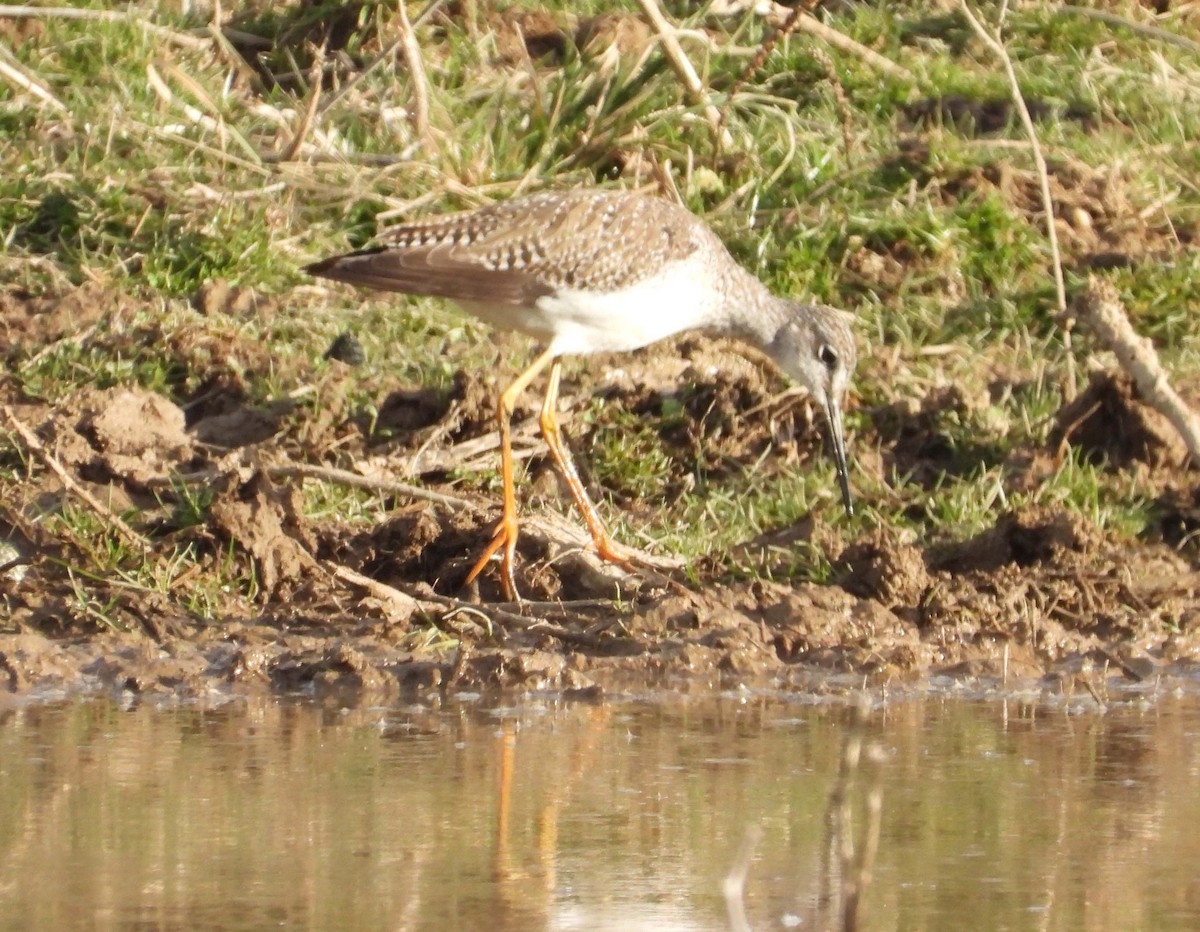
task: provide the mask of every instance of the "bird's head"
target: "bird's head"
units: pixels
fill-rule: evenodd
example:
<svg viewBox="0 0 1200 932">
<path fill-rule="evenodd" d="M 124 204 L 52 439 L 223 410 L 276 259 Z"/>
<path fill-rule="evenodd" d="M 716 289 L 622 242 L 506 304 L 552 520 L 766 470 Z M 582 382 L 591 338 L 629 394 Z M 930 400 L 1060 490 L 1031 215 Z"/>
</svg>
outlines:
<svg viewBox="0 0 1200 932">
<path fill-rule="evenodd" d="M 847 515 L 853 512 L 843 434 L 842 408 L 854 369 L 857 355 L 850 315 L 830 307 L 789 301 L 787 314 L 766 349 L 780 368 L 806 388 L 824 412 L 828 423 L 841 492 Z"/>
</svg>

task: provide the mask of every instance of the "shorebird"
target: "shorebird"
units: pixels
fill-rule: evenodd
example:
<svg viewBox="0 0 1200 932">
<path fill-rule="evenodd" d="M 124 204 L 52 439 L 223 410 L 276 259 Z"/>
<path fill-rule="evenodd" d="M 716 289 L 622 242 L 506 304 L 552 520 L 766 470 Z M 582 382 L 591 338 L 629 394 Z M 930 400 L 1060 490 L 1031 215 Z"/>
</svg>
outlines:
<svg viewBox="0 0 1200 932">
<path fill-rule="evenodd" d="M 850 315 L 830 307 L 777 296 L 737 263 L 707 223 L 673 202 L 621 191 L 591 189 L 538 193 L 463 212 L 411 222 L 385 231 L 374 246 L 306 266 L 311 275 L 382 290 L 450 299 L 493 326 L 524 332 L 546 347 L 500 396 L 498 408 L 503 494 L 502 515 L 491 541 L 465 580 L 470 584 L 500 551 L 502 583 L 507 598 L 519 600 L 512 572 L 519 530 L 509 424 L 518 396 L 549 366 L 549 378 L 540 414 L 541 431 L 555 464 L 582 515 L 599 557 L 629 568 L 636 560 L 612 539 L 590 499 L 562 437 L 555 412 L 564 355 L 630 351 L 686 330 L 701 329 L 738 338 L 763 350 L 783 372 L 805 387 L 825 414 L 845 511 L 852 511 L 841 411 L 857 357 Z"/>
</svg>

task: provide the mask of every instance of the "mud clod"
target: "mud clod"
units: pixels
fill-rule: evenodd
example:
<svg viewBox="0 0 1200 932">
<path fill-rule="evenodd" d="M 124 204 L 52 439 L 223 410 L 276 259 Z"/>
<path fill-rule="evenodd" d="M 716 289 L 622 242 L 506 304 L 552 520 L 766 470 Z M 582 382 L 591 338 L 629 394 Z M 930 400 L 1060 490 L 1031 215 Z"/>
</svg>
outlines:
<svg viewBox="0 0 1200 932">
<path fill-rule="evenodd" d="M 880 532 L 866 540 L 855 543 L 842 554 L 838 563 L 846 568 L 846 575 L 841 584 L 849 591 L 860 596 L 873 599 L 888 607 L 916 605 L 930 583 L 923 552 L 914 545 L 901 543 L 886 533 Z"/>
<path fill-rule="evenodd" d="M 40 430 L 58 458 L 65 464 L 80 471 L 81 477 L 89 481 L 104 483 L 115 481 L 140 490 L 150 480 L 180 468 L 189 462 L 194 454 L 192 438 L 185 433 L 183 412 L 166 398 L 144 389 L 83 390 L 47 419 Z M 50 413 L 21 408 L 22 417 L 35 422 Z"/>
<path fill-rule="evenodd" d="M 208 281 L 198 289 L 193 299 L 193 307 L 200 313 L 207 316 L 222 314 L 238 317 L 248 317 L 258 312 L 260 299 L 253 289 L 239 286 L 234 286 L 223 280 Z"/>
<path fill-rule="evenodd" d="M 1082 449 L 1090 462 L 1105 462 L 1111 469 L 1122 469 L 1138 463 L 1154 466 L 1179 466 L 1187 460 L 1187 451 L 1178 433 L 1160 413 L 1141 402 L 1131 376 L 1118 370 L 1106 370 L 1093 374 L 1086 389 L 1057 412 L 1050 442 L 1056 448 L 1071 446 Z"/>
<path fill-rule="evenodd" d="M 1032 507 L 1005 514 L 994 527 L 961 544 L 938 549 L 931 563 L 934 569 L 952 572 L 974 571 L 991 572 L 1008 565 L 1029 567 L 1040 564 L 1071 562 L 1073 555 L 1086 553 L 1096 542 L 1098 535 L 1078 517 L 1062 510 Z"/>
<path fill-rule="evenodd" d="M 1158 504 L 1160 512 L 1156 530 L 1166 542 L 1173 547 L 1186 550 L 1193 553 L 1200 549 L 1200 484 L 1178 488 L 1169 488 L 1159 497 Z"/>
<path fill-rule="evenodd" d="M 316 567 L 311 552 L 311 541 L 301 510 L 298 491 L 295 487 L 277 488 L 259 471 L 246 482 L 228 490 L 213 503 L 211 514 L 214 526 L 226 539 L 247 551 L 252 556 L 263 593 L 267 596 L 279 596 L 284 584 L 295 583 Z"/>
</svg>

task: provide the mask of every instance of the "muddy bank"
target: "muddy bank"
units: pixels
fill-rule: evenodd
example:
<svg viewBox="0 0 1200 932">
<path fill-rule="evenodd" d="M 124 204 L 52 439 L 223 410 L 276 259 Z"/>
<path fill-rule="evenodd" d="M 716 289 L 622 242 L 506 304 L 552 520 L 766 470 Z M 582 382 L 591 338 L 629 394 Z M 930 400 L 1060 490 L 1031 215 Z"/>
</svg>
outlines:
<svg viewBox="0 0 1200 932">
<path fill-rule="evenodd" d="M 417 598 L 415 607 L 390 605 L 383 597 L 320 575 L 287 595 L 212 622 L 197 621 L 168 596 L 115 591 L 110 613 L 129 624 L 123 631 L 81 618 L 79 595 L 34 565 L 20 583 L 4 583 L 10 630 L 0 636 L 0 684 L 12 692 L 127 690 L 137 693 L 290 692 L 399 694 L 414 690 L 572 690 L 764 687 L 843 690 L 852 682 L 833 674 L 855 674 L 863 683 L 919 685 L 933 677 L 1105 692 L 1109 677 L 1132 684 L 1165 676 L 1200 677 L 1200 577 L 1165 546 L 1134 555 L 1061 512 L 1008 513 L 983 536 L 935 556 L 881 536 L 849 547 L 841 585 L 709 582 L 702 593 L 651 591 L 611 605 L 598 600 L 469 607 Z M 420 591 L 421 584 L 392 580 L 396 588 Z"/>
<path fill-rule="evenodd" d="M 31 397 L 13 378 L 0 384 L 6 478 L 0 488 L 0 608 L 0 688 L 16 694 L 108 690 L 200 696 L 214 691 L 400 693 L 409 690 L 579 690 L 756 685 L 811 689 L 849 682 L 917 684 L 945 676 L 1103 691 L 1109 681 L 1200 676 L 1200 574 L 1193 537 L 1200 524 L 1200 486 L 1173 439 L 1120 375 L 1099 371 L 1083 394 L 1060 412 L 1048 445 L 1007 454 L 1008 491 L 1043 483 L 1068 453 L 1152 476 L 1159 492 L 1157 524 L 1135 539 L 1115 534 L 1060 506 L 996 507 L 990 527 L 967 540 L 924 539 L 912 529 L 884 525 L 849 539 L 837 523 L 835 501 L 738 547 L 733 559 L 761 578 L 731 578 L 720 554 L 681 570 L 647 555 L 654 569 L 630 575 L 594 561 L 536 442 L 533 411 L 518 412 L 517 442 L 530 452 L 529 486 L 550 503 L 527 509 L 517 578 L 526 603 L 506 604 L 492 575 L 465 593 L 461 586 L 497 518 L 494 498 L 461 489 L 453 477 L 493 458 L 494 385 L 459 371 L 444 392 L 415 386 L 385 396 L 370 429 L 346 395 L 348 367 L 334 362 L 302 373 L 320 403 L 254 401 L 247 392 L 248 372 L 274 363 L 260 343 L 203 323 L 203 314 L 270 314 L 269 302 L 236 289 L 214 288 L 197 297 L 198 323 L 166 332 L 117 326 L 137 300 L 89 286 L 51 299 L 4 295 L 0 313 L 13 367 L 63 340 L 88 341 L 103 354 L 167 353 L 179 384 L 165 393 L 123 386 L 79 389 L 51 401 Z M 827 468 L 817 419 L 772 374 L 697 336 L 621 360 L 622 376 L 600 383 L 598 364 L 563 394 L 601 397 L 608 409 L 655 423 L 668 456 L 654 482 L 668 497 L 685 493 L 697 459 L 711 478 L 773 452 L 787 469 Z M 973 416 L 985 403 L 954 390 L 930 388 L 924 396 L 864 405 L 855 444 L 862 470 L 878 474 L 877 495 L 888 495 L 884 475 L 906 475 L 909 486 L 935 495 L 939 477 L 962 463 L 945 448 L 939 426 L 946 416 Z M 374 502 L 372 516 L 351 521 L 336 507 L 315 515 L 303 496 L 306 482 L 359 491 Z M 807 547 L 829 556 L 833 569 L 829 584 L 786 582 L 787 569 Z M 642 491 L 616 478 L 599 489 L 600 496 L 632 509 L 655 507 Z M 590 425 L 574 422 L 574 444 L 585 447 Z M 655 421 L 669 396 L 673 416 Z"/>
</svg>

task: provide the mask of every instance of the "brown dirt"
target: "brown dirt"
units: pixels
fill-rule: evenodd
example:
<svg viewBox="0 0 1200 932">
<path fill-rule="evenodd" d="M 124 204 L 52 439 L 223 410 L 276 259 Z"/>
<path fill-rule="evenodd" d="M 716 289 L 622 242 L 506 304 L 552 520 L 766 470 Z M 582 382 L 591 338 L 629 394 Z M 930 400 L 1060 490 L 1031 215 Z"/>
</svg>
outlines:
<svg viewBox="0 0 1200 932">
<path fill-rule="evenodd" d="M 103 318 L 120 324 L 133 302 L 128 297 L 111 292 L 99 285 L 85 285 L 62 294 L 41 298 L 30 298 L 19 293 L 0 291 L 0 344 L 7 359 L 12 359 L 23 353 L 42 350 L 67 337 L 75 337 L 88 332 Z M 110 300 L 119 303 L 115 310 Z"/>
<path fill-rule="evenodd" d="M 246 371 L 268 363 L 262 345 L 216 323 L 151 334 L 117 326 L 137 301 L 88 286 L 53 300 L 0 295 L 0 332 L 10 334 L 10 360 L 19 363 L 58 339 L 90 340 L 130 350 L 153 338 L 179 374 L 176 399 L 131 387 L 90 388 L 48 404 L 23 397 L 12 381 L 0 382 L 6 466 L 23 478 L 0 486 L 0 636 L 0 689 L 23 693 L 109 689 L 196 695 L 218 690 L 398 692 L 411 689 L 606 689 L 668 684 L 814 687 L 853 673 L 856 682 L 1027 681 L 1103 690 L 1108 679 L 1200 674 L 1200 571 L 1194 539 L 1200 526 L 1200 480 L 1182 468 L 1177 444 L 1121 377 L 1100 372 L 1076 402 L 1060 411 L 1051 444 L 1012 464 L 1014 487 L 1037 482 L 1072 444 L 1111 470 L 1151 470 L 1161 488 L 1160 525 L 1139 542 L 1103 532 L 1078 515 L 1051 506 L 1004 511 L 985 532 L 965 541 L 927 541 L 888 527 L 845 541 L 815 513 L 797 526 L 777 528 L 736 548 L 737 562 L 782 574 L 798 548 L 813 546 L 834 558 L 831 585 L 732 580 L 700 562 L 691 578 L 648 570 L 630 574 L 595 563 L 564 504 L 527 515 L 517 577 L 528 604 L 504 605 L 494 575 L 485 573 L 467 604 L 462 583 L 495 520 L 494 502 L 477 497 L 425 503 L 390 485 L 391 516 L 372 527 L 306 516 L 293 466 L 336 467 L 390 482 L 414 473 L 383 474 L 421 452 L 420 489 L 459 495 L 444 477 L 470 447 L 491 437 L 494 389 L 463 373 L 445 393 L 418 387 L 393 392 L 379 409 L 392 437 L 386 450 L 374 449 L 346 399 L 346 369 L 337 363 L 305 377 L 321 401 L 307 408 L 250 406 L 243 387 Z M 604 410 L 652 424 L 674 464 L 662 481 L 678 492 L 697 463 L 713 476 L 775 448 L 783 466 L 797 439 L 805 457 L 821 455 L 820 433 L 807 404 L 724 344 L 689 336 L 657 351 L 622 357 L 603 385 L 565 384 L 563 401 L 577 410 L 590 393 L 605 398 Z M 940 388 L 909 404 L 865 412 L 882 468 L 911 475 L 914 487 L 929 489 L 956 463 L 939 434 L 944 419 L 980 416 L 988 401 Z M 255 297 L 214 285 L 196 299 L 204 315 L 260 313 Z M 88 510 L 79 490 L 100 504 L 91 516 L 121 548 L 109 554 L 59 517 L 65 507 Z M 21 441 L 12 419 L 36 432 L 42 452 Z M 534 464 L 528 485 L 554 495 Z M 574 445 L 585 450 L 587 426 L 576 419 Z M 132 527 L 133 542 L 114 530 L 116 513 Z"/>
</svg>

